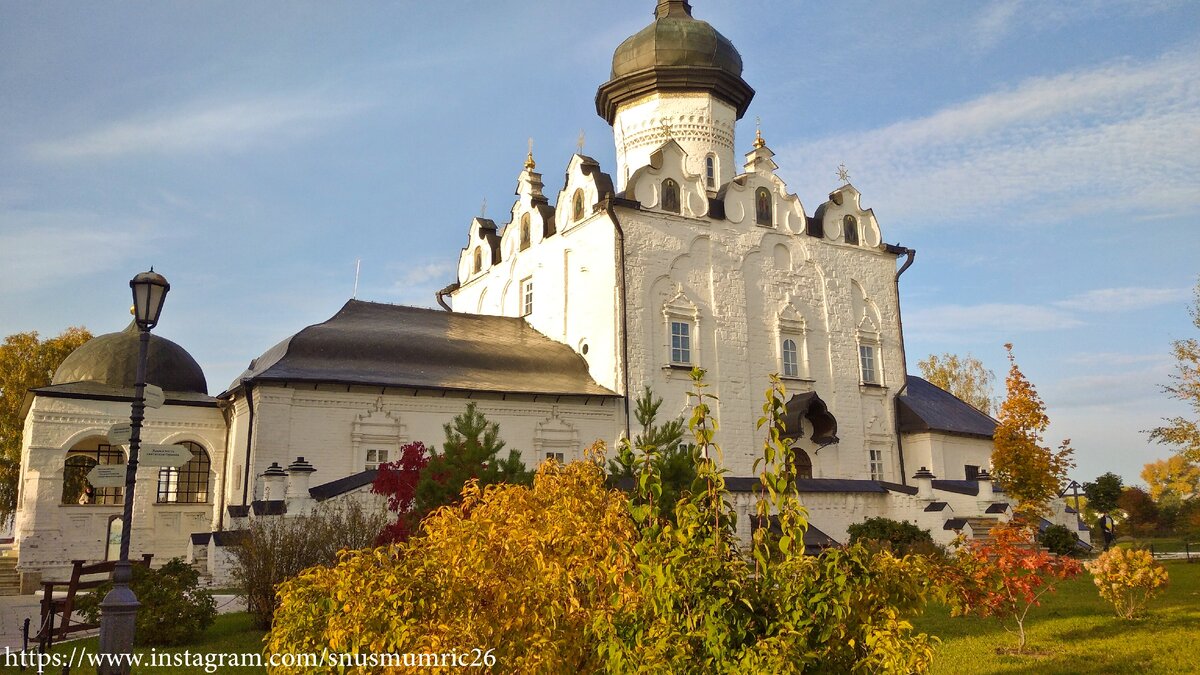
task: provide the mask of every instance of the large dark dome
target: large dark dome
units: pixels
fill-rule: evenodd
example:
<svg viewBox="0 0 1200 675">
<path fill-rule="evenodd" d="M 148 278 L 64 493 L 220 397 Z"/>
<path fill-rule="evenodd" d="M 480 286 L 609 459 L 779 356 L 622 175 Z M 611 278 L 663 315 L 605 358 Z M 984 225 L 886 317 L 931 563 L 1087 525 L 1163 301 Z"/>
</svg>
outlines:
<svg viewBox="0 0 1200 675">
<path fill-rule="evenodd" d="M 707 91 L 727 101 L 737 109 L 739 119 L 748 106 L 754 92 L 741 78 L 743 66 L 741 56 L 731 42 L 707 23 L 692 17 L 690 4 L 685 0 L 660 0 L 656 8 L 655 21 L 622 43 L 614 52 L 610 81 L 601 86 L 596 96 L 597 112 L 611 124 L 619 105 L 655 91 Z"/>
<path fill-rule="evenodd" d="M 86 381 L 96 382 L 124 388 L 135 387 L 139 337 L 137 326 L 132 322 L 124 331 L 97 336 L 78 348 L 66 358 L 55 372 L 52 381 L 54 385 Z M 152 334 L 148 345 L 146 381 L 170 392 L 191 392 L 207 394 L 207 383 L 201 367 L 187 351 L 174 342 Z"/>
<path fill-rule="evenodd" d="M 644 69 L 662 66 L 688 66 L 704 68 L 718 68 L 738 77 L 742 74 L 742 59 L 733 44 L 706 22 L 692 18 L 688 2 L 661 2 L 657 8 L 655 21 L 641 31 L 627 39 L 618 47 L 613 56 L 611 78 L 615 79 Z"/>
</svg>

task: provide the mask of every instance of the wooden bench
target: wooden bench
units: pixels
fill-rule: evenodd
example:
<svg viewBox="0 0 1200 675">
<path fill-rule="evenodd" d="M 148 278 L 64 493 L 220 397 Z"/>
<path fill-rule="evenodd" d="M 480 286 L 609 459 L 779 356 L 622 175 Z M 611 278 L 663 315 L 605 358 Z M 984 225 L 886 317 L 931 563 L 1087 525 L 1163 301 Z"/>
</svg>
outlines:
<svg viewBox="0 0 1200 675">
<path fill-rule="evenodd" d="M 38 633 L 33 638 L 44 652 L 55 641 L 60 641 L 73 633 L 99 628 L 99 622 L 71 622 L 75 605 L 76 597 L 79 592 L 94 589 L 109 581 L 117 561 L 111 561 L 89 564 L 82 560 L 73 560 L 71 576 L 68 581 L 42 581 L 43 592 Z M 131 561 L 133 565 L 150 566 L 153 554 L 144 554 L 141 560 Z M 65 595 L 55 598 L 54 593 L 57 588 L 60 592 L 65 589 Z M 58 626 L 54 625 L 57 618 Z"/>
</svg>

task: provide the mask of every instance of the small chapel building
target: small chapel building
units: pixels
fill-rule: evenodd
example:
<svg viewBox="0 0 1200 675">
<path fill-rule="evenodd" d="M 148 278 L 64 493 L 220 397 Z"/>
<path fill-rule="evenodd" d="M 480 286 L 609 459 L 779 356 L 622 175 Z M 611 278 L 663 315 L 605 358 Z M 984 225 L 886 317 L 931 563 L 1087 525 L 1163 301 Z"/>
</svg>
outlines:
<svg viewBox="0 0 1200 675">
<path fill-rule="evenodd" d="M 988 477 L 995 420 L 907 371 L 899 292 L 900 275 L 914 262 L 915 250 L 887 243 L 876 216 L 849 182 L 833 187 L 826 201 L 809 212 L 787 187 L 760 132 L 739 157 L 735 126 L 754 97 L 735 47 L 681 0 L 660 0 L 649 26 L 621 43 L 613 55 L 611 78 L 596 91 L 596 112 L 613 126 L 617 162 L 611 173 L 582 153 L 568 158 L 562 188 L 548 195 L 531 151 L 517 180 L 515 202 L 505 223 L 473 218 L 458 262 L 457 279 L 437 294 L 438 310 L 351 300 L 326 322 L 304 328 L 253 359 L 241 377 L 211 397 L 202 369 L 181 346 L 153 335 L 147 380 L 166 391 L 165 406 L 147 412 L 145 442 L 185 444 L 194 458 L 180 469 L 142 469 L 137 478 L 131 553 L 189 557 L 219 579 L 225 572 L 221 550 L 247 519 L 301 513 L 321 501 L 359 496 L 368 489 L 378 465 L 396 459 L 405 442 L 439 443 L 446 424 L 473 400 L 530 467 L 544 460 L 575 461 L 596 438 L 611 442 L 630 431 L 633 401 L 645 386 L 666 400 L 664 415 L 685 414 L 693 367 L 704 368 L 742 532 L 749 537 L 753 464 L 762 442 L 756 424 L 771 373 L 780 375 L 788 391 L 786 435 L 793 440 L 801 496 L 810 513 L 809 548 L 846 542 L 848 525 L 876 515 L 912 521 L 944 542 L 1010 517 L 1012 508 Z M 14 539 L 25 588 L 65 572 L 71 560 L 112 558 L 123 498 L 120 488 L 89 489 L 85 475 L 95 464 L 124 463 L 123 449 L 104 439 L 108 426 L 128 419 L 135 370 L 136 330 L 91 339 L 61 364 L 51 385 L 29 392 Z M 1057 503 L 1052 520 L 1079 527 L 1073 512 Z"/>
</svg>

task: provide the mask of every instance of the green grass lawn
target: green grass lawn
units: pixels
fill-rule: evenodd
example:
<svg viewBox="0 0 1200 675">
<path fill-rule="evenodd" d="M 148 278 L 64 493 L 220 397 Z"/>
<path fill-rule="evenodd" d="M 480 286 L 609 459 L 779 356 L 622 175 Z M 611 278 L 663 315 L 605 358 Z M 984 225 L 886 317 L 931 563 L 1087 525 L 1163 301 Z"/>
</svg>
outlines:
<svg viewBox="0 0 1200 675">
<path fill-rule="evenodd" d="M 251 653 L 261 653 L 264 632 L 253 627 L 249 613 L 232 613 L 218 616 L 212 626 L 193 644 L 179 647 L 160 647 L 155 650 L 160 653 L 182 653 L 187 651 L 193 654 L 230 653 L 244 654 Z M 77 647 L 95 653 L 98 648 L 98 637 L 58 644 L 52 648 L 52 652 L 68 655 Z M 206 673 L 204 667 L 184 667 L 134 668 L 133 673 L 176 673 L 188 675 Z M 218 672 L 237 672 L 246 673 L 265 672 L 265 669 L 242 668 L 222 668 Z M 95 674 L 95 668 L 71 668 L 71 674 Z M 18 668 L 0 668 L 0 673 L 19 673 Z M 150 648 L 137 648 L 135 652 L 149 655 Z M 37 671 L 31 669 L 23 672 L 32 673 Z M 47 669 L 47 673 L 60 671 Z"/>
<path fill-rule="evenodd" d="M 1028 642 L 1025 655 L 1012 655 L 998 651 L 1015 646 L 1016 640 L 994 618 L 951 617 L 945 608 L 934 606 L 915 622 L 917 629 L 937 636 L 943 641 L 935 657 L 933 673 L 1072 673 L 1200 673 L 1200 564 L 1167 562 L 1170 584 L 1163 595 L 1151 601 L 1144 619 L 1127 621 L 1116 618 L 1110 605 L 1100 598 L 1088 572 L 1059 586 L 1057 592 L 1043 597 L 1042 606 L 1033 610 L 1026 622 Z"/>
</svg>

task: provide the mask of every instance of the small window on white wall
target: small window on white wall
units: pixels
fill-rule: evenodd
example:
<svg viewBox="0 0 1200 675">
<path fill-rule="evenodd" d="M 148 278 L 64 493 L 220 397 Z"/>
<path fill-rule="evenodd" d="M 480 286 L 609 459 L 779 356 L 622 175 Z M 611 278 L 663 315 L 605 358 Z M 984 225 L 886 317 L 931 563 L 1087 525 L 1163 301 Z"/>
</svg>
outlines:
<svg viewBox="0 0 1200 675">
<path fill-rule="evenodd" d="M 521 316 L 527 316 L 533 313 L 533 303 L 534 299 L 533 292 L 533 284 L 532 277 L 527 277 L 521 281 L 520 289 L 521 293 Z"/>
<path fill-rule="evenodd" d="M 783 377 L 793 377 L 791 378 L 799 377 L 799 364 L 797 344 L 795 339 L 789 337 L 783 339 L 781 348 Z"/>
<path fill-rule="evenodd" d="M 862 381 L 864 384 L 875 385 L 881 384 L 879 374 L 877 353 L 877 346 L 868 344 L 859 344 L 859 350 L 860 366 Z"/>
<path fill-rule="evenodd" d="M 884 467 L 883 454 L 882 450 L 874 449 L 869 449 L 869 468 L 871 480 L 880 481 L 884 480 Z"/>
<path fill-rule="evenodd" d="M 366 455 L 365 469 L 370 470 L 377 469 L 379 465 L 389 463 L 389 449 L 377 449 L 373 448 L 367 450 Z"/>
<path fill-rule="evenodd" d="M 706 157 L 705 166 L 706 187 L 711 190 L 716 188 L 716 161 L 714 155 L 711 154 Z"/>
<path fill-rule="evenodd" d="M 692 365 L 692 326 L 689 322 L 680 320 L 672 320 L 670 324 L 671 338 L 671 347 L 670 362 L 675 365 Z"/>
<path fill-rule="evenodd" d="M 563 464 L 565 456 L 563 452 L 545 452 L 545 458 L 554 460 L 557 464 Z"/>
<path fill-rule="evenodd" d="M 781 377 L 802 379 L 808 377 L 808 371 L 805 339 L 806 331 L 806 325 L 803 317 L 792 304 L 788 304 L 778 315 L 779 362 Z"/>
</svg>

